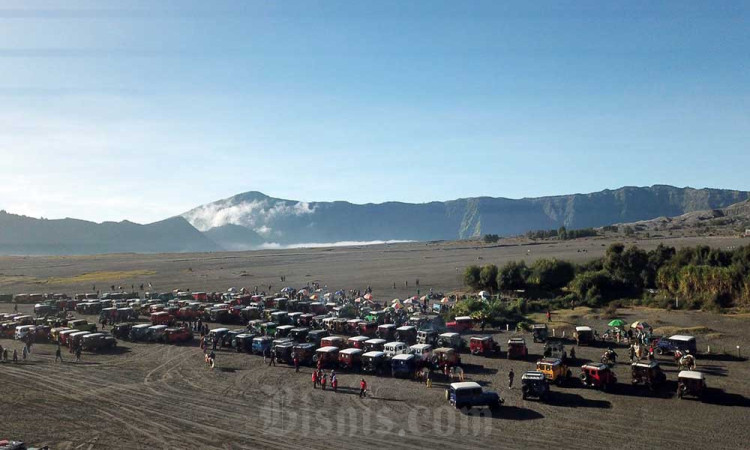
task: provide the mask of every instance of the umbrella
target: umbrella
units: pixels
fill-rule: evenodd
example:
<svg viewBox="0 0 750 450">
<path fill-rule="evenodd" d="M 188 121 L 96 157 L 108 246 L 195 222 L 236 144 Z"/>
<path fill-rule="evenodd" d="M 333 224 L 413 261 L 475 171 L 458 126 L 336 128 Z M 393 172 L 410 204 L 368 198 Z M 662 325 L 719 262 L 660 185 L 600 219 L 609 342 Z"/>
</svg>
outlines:
<svg viewBox="0 0 750 450">
<path fill-rule="evenodd" d="M 316 294 L 314 295 L 313 295 L 310 297 L 312 301 L 313 300 L 318 300 L 318 295 Z"/>
<path fill-rule="evenodd" d="M 412 304 L 413 302 L 414 301 L 410 298 L 408 299 L 407 299 L 402 303 L 407 304 Z"/>
<path fill-rule="evenodd" d="M 396 303 L 400 303 L 401 301 L 400 299 L 396 298 L 397 299 L 393 299 L 391 303 L 393 304 Z"/>
<path fill-rule="evenodd" d="M 329 292 L 330 293 L 325 293 L 323 297 L 326 299 L 329 299 L 331 297 L 331 293 Z"/>
<path fill-rule="evenodd" d="M 614 319 L 608 323 L 608 326 L 615 327 L 621 327 L 625 325 L 627 323 L 621 319 Z"/>
<path fill-rule="evenodd" d="M 636 329 L 645 329 L 651 327 L 646 322 L 638 321 L 637 321 L 632 324 L 631 323 L 631 328 Z"/>
<path fill-rule="evenodd" d="M 429 296 L 425 295 L 421 297 L 420 300 L 423 301 L 427 300 L 429 298 L 427 297 Z"/>
<path fill-rule="evenodd" d="M 364 298 L 367 300 L 372 300 L 373 297 L 371 293 L 368 293 L 364 295 Z"/>
<path fill-rule="evenodd" d="M 449 303 L 450 299 L 447 297 L 443 297 L 445 298 L 441 299 L 440 303 L 445 304 Z"/>
</svg>

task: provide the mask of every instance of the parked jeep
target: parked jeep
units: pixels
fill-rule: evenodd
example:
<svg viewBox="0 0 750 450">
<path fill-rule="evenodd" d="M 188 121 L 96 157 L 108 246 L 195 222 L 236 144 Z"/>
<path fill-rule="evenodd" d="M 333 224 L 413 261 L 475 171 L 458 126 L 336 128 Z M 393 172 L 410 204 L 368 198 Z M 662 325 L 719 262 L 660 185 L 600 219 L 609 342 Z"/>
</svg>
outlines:
<svg viewBox="0 0 750 450">
<path fill-rule="evenodd" d="M 492 355 L 496 355 L 500 353 L 500 345 L 494 340 L 492 336 L 472 336 L 470 339 L 470 350 L 473 355 L 481 355 L 487 357 Z"/>
<path fill-rule="evenodd" d="M 542 372 L 536 371 L 528 371 L 523 374 L 521 379 L 522 397 L 524 400 L 530 397 L 538 398 L 543 401 L 547 400 L 550 390 L 548 380 Z"/>
<path fill-rule="evenodd" d="M 564 364 L 562 360 L 558 358 L 544 358 L 536 363 L 537 371 L 541 372 L 546 377 L 548 381 L 555 383 L 558 385 L 562 385 L 569 381 L 572 375 L 566 364 Z"/>
<path fill-rule="evenodd" d="M 496 392 L 488 391 L 483 391 L 481 386 L 475 382 L 460 382 L 456 383 L 451 383 L 448 389 L 446 389 L 445 396 L 449 403 L 457 409 L 484 406 L 494 409 L 500 407 L 504 402 Z"/>
<path fill-rule="evenodd" d="M 651 390 L 655 390 L 666 382 L 667 378 L 665 374 L 661 369 L 658 362 L 654 361 L 644 362 L 639 362 L 632 363 L 631 368 L 632 385 L 643 384 Z"/>
<path fill-rule="evenodd" d="M 548 328 L 546 324 L 533 324 L 532 327 L 533 343 L 541 342 L 546 342 L 548 335 Z"/>
<path fill-rule="evenodd" d="M 116 347 L 117 343 L 114 337 L 105 333 L 92 333 L 83 336 L 81 339 L 81 345 L 84 350 L 95 352 L 98 351 L 112 349 Z"/>
<path fill-rule="evenodd" d="M 584 386 L 589 387 L 598 388 L 606 391 L 612 388 L 617 383 L 617 378 L 608 365 L 600 363 L 590 363 L 588 364 L 584 364 L 581 368 L 580 378 Z"/>
</svg>

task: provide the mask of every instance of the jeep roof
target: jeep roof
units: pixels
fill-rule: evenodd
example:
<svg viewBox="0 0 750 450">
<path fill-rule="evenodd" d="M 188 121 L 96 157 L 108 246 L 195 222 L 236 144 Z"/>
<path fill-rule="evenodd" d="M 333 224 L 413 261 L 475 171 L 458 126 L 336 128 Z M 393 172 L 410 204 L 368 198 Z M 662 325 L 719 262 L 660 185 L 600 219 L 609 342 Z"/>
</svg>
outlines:
<svg viewBox="0 0 750 450">
<path fill-rule="evenodd" d="M 361 354 L 364 352 L 360 349 L 354 348 L 346 348 L 348 349 L 344 349 L 339 352 L 340 354 L 351 355 Z"/>
<path fill-rule="evenodd" d="M 687 342 L 696 340 L 694 336 L 686 335 L 674 335 L 668 338 L 670 340 Z"/>
<path fill-rule="evenodd" d="M 384 357 L 385 355 L 385 353 L 380 351 L 373 351 L 365 353 L 361 356 L 366 357 L 373 358 L 380 357 Z"/>
<path fill-rule="evenodd" d="M 582 369 L 598 370 L 599 371 L 608 370 L 609 368 L 610 367 L 605 364 L 601 363 L 588 363 L 581 366 Z"/>
<path fill-rule="evenodd" d="M 683 370 L 678 373 L 678 378 L 683 378 L 699 380 L 705 380 L 705 377 L 703 373 L 696 371 L 687 370 Z"/>
<path fill-rule="evenodd" d="M 477 389 L 477 388 L 481 389 L 481 387 L 478 383 L 474 382 L 459 382 L 455 383 L 451 383 L 449 387 L 455 390 L 472 389 Z"/>
<path fill-rule="evenodd" d="M 348 341 L 355 342 L 364 342 L 370 340 L 370 338 L 366 336 L 353 336 L 348 338 Z"/>
<path fill-rule="evenodd" d="M 543 358 L 537 362 L 539 363 L 555 365 L 559 365 L 562 363 L 561 359 L 557 358 Z"/>
<path fill-rule="evenodd" d="M 533 380 L 537 381 L 546 380 L 546 378 L 544 374 L 538 371 L 528 371 L 522 374 L 522 380 Z"/>
<path fill-rule="evenodd" d="M 412 354 L 398 354 L 400 355 L 395 355 L 392 359 L 392 360 L 399 361 L 403 360 L 404 361 L 408 361 L 413 359 L 416 357 Z"/>
<path fill-rule="evenodd" d="M 383 339 L 375 338 L 373 339 L 369 339 L 366 341 L 364 342 L 367 344 L 371 344 L 375 345 L 380 344 L 385 344 L 387 340 Z"/>
<path fill-rule="evenodd" d="M 410 349 L 417 350 L 424 350 L 428 348 L 432 348 L 432 345 L 428 344 L 416 344 L 411 346 L 410 345 Z"/>
<path fill-rule="evenodd" d="M 492 337 L 490 336 L 472 336 L 470 339 L 473 341 L 487 341 L 492 340 Z"/>
<path fill-rule="evenodd" d="M 576 331 L 593 331 L 591 327 L 587 326 L 577 326 L 575 327 Z"/>
<path fill-rule="evenodd" d="M 525 339 L 522 337 L 513 337 L 509 339 L 508 344 L 524 344 L 525 346 Z"/>
<path fill-rule="evenodd" d="M 460 336 L 460 334 L 455 332 L 447 332 L 439 335 L 439 337 L 444 338 L 451 338 L 455 336 Z"/>
<path fill-rule="evenodd" d="M 327 347 L 322 347 L 316 350 L 316 352 L 321 353 L 330 353 L 339 351 L 339 348 L 334 346 L 325 346 Z"/>
<path fill-rule="evenodd" d="M 632 364 L 633 367 L 650 368 L 655 368 L 659 367 L 659 363 L 655 361 L 651 361 L 649 362 L 636 362 Z"/>
</svg>

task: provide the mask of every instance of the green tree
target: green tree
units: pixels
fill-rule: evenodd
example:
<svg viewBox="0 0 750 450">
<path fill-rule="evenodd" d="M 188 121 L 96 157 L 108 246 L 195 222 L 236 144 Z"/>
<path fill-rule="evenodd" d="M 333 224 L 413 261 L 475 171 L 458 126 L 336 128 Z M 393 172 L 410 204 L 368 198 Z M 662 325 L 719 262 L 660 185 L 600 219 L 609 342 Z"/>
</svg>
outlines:
<svg viewBox="0 0 750 450">
<path fill-rule="evenodd" d="M 524 261 L 517 262 L 515 261 L 510 261 L 500 269 L 497 278 L 497 283 L 498 289 L 507 291 L 510 290 L 522 289 L 526 287 L 526 280 L 529 275 L 529 270 Z"/>
<path fill-rule="evenodd" d="M 471 265 L 465 268 L 463 280 L 465 285 L 470 287 L 476 290 L 481 288 L 480 279 L 480 267 L 475 265 Z"/>
<path fill-rule="evenodd" d="M 563 287 L 569 283 L 574 277 L 575 273 L 575 268 L 570 262 L 553 259 L 539 259 L 532 264 L 531 271 L 531 280 L 542 289 L 549 290 L 555 290 Z"/>
<path fill-rule="evenodd" d="M 489 264 L 481 267 L 479 279 L 482 288 L 492 291 L 490 292 L 495 292 L 497 289 L 497 283 L 498 267 L 493 264 Z"/>
<path fill-rule="evenodd" d="M 499 235 L 495 234 L 485 234 L 483 237 L 483 241 L 486 243 L 495 243 L 499 241 L 500 237 Z"/>
</svg>

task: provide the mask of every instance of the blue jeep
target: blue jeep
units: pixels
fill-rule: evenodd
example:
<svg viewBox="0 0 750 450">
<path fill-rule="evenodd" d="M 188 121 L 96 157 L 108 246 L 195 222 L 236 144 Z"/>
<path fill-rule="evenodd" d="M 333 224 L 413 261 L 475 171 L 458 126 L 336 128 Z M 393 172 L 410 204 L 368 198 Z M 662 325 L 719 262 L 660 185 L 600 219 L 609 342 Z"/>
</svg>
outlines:
<svg viewBox="0 0 750 450">
<path fill-rule="evenodd" d="M 456 383 L 451 383 L 449 388 L 446 391 L 446 398 L 457 410 L 466 407 L 471 408 L 473 407 L 486 406 L 492 409 L 500 407 L 505 401 L 496 393 L 491 391 L 483 391 L 481 386 L 475 382 L 460 382 Z"/>
<path fill-rule="evenodd" d="M 274 339 L 269 336 L 260 336 L 254 338 L 252 342 L 252 353 L 258 355 L 264 354 L 267 350 L 270 351 L 272 344 Z"/>
<path fill-rule="evenodd" d="M 657 342 L 656 352 L 661 355 L 666 354 L 671 354 L 678 350 L 682 351 L 683 353 L 687 351 L 694 355 L 697 353 L 696 339 L 692 336 L 684 335 L 674 335 L 667 338 L 662 338 Z"/>
</svg>

